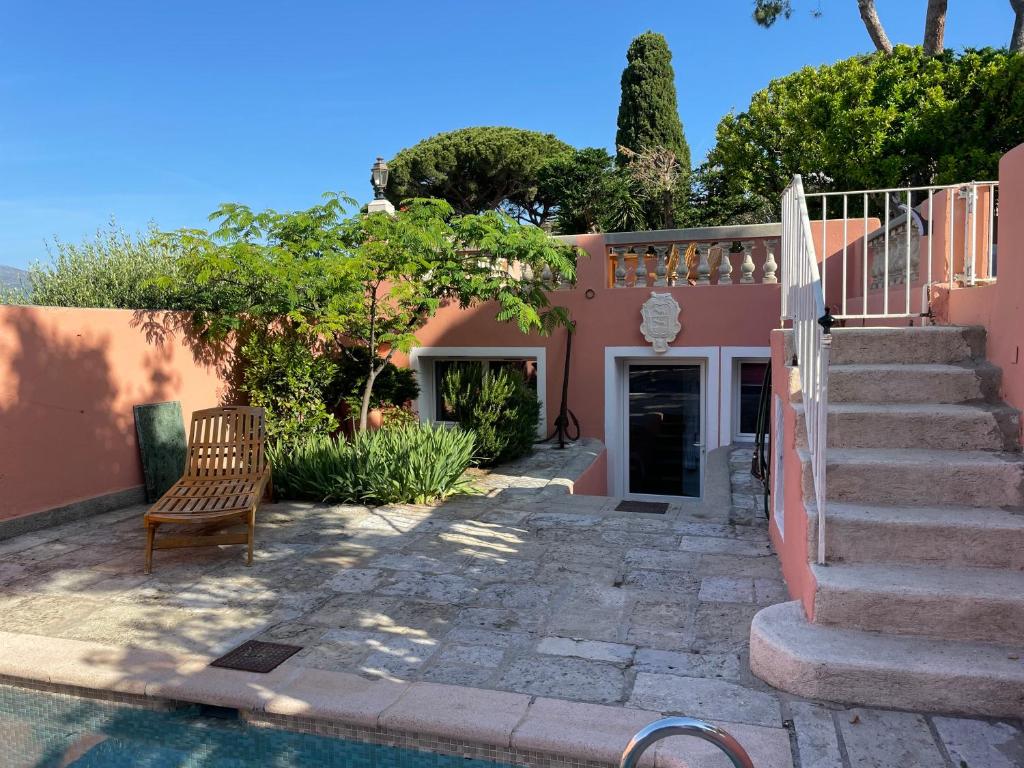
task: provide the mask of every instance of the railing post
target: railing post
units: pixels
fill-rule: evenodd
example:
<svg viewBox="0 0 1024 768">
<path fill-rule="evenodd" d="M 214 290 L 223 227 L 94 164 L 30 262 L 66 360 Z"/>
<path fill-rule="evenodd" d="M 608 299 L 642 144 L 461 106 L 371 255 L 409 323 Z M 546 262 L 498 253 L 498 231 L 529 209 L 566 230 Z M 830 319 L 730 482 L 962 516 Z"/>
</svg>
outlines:
<svg viewBox="0 0 1024 768">
<path fill-rule="evenodd" d="M 621 288 L 626 287 L 626 278 L 627 274 L 625 264 L 625 257 L 626 249 L 622 247 L 616 247 L 612 249 L 615 256 L 616 264 L 614 282 L 614 287 Z"/>
<path fill-rule="evenodd" d="M 752 256 L 753 241 L 747 240 L 741 242 L 744 256 L 740 269 L 741 273 L 740 284 L 749 284 L 754 283 L 754 279 L 753 274 L 755 270 L 755 266 Z"/>
<path fill-rule="evenodd" d="M 710 285 L 710 266 L 708 260 L 708 252 L 709 248 L 703 248 L 699 242 L 695 247 L 698 258 L 696 285 Z"/>
<path fill-rule="evenodd" d="M 733 284 L 732 273 L 733 269 L 730 257 L 731 248 L 732 244 L 730 242 L 720 244 L 721 254 L 721 258 L 718 271 L 718 285 Z"/>
<path fill-rule="evenodd" d="M 653 246 L 655 251 L 656 257 L 655 279 L 654 284 L 655 287 L 663 287 L 668 285 L 666 257 L 668 246 Z"/>
<path fill-rule="evenodd" d="M 689 268 L 686 259 L 686 254 L 688 250 L 688 244 L 682 242 L 676 244 L 677 258 L 675 268 L 675 275 L 674 284 L 677 286 L 684 285 L 688 285 L 688 280 Z"/>
<path fill-rule="evenodd" d="M 779 241 L 776 239 L 765 240 L 766 256 L 763 269 L 762 283 L 773 284 L 778 283 L 778 279 L 776 275 L 778 268 L 776 260 L 775 250 L 778 246 Z"/>
<path fill-rule="evenodd" d="M 646 264 L 647 248 L 642 246 L 638 248 L 634 246 L 631 251 L 637 256 L 637 264 L 635 272 L 635 287 L 646 287 L 648 284 L 648 272 Z"/>
</svg>

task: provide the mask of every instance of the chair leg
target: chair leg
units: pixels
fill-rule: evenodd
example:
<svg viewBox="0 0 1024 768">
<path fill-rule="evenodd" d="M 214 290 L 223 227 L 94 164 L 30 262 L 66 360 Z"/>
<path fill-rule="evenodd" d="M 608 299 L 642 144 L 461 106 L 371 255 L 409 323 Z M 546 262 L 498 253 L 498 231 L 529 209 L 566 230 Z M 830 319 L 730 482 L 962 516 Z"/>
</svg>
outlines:
<svg viewBox="0 0 1024 768">
<path fill-rule="evenodd" d="M 249 511 L 248 524 L 248 552 L 246 565 L 251 566 L 253 561 L 254 543 L 255 521 L 256 514 L 255 509 Z"/>
<path fill-rule="evenodd" d="M 150 574 L 152 569 L 152 561 L 155 536 L 157 525 L 153 523 L 149 523 L 147 526 L 147 538 L 145 556 L 144 574 Z"/>
</svg>

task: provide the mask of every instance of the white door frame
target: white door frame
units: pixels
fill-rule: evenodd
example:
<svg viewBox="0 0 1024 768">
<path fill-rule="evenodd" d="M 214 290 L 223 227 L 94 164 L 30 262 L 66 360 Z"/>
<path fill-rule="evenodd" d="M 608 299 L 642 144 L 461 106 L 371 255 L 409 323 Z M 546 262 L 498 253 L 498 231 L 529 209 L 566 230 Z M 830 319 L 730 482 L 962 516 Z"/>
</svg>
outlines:
<svg viewBox="0 0 1024 768">
<path fill-rule="evenodd" d="M 490 359 L 511 358 L 534 358 L 536 362 L 537 395 L 540 401 L 540 414 L 538 422 L 537 433 L 540 438 L 546 437 L 547 429 L 546 347 L 435 347 L 421 346 L 412 348 L 409 354 L 409 367 L 415 372 L 420 391 L 417 400 L 417 409 L 420 421 L 435 421 L 434 407 L 435 397 L 433 374 L 425 375 L 431 360 L 436 358 Z"/>
<path fill-rule="evenodd" d="M 720 348 L 721 362 L 721 379 L 722 383 L 721 396 L 719 445 L 728 445 L 736 439 L 733 426 L 734 416 L 737 412 L 737 407 L 739 391 L 735 368 L 736 361 L 749 359 L 762 360 L 770 365 L 771 359 L 771 352 L 770 347 L 754 347 L 724 346 Z"/>
<path fill-rule="evenodd" d="M 626 475 L 628 468 L 626 451 L 627 423 L 625 418 L 628 383 L 625 374 L 626 363 L 651 364 L 662 362 L 666 364 L 702 364 L 702 425 L 706 452 L 719 447 L 720 356 L 718 347 L 670 347 L 665 353 L 656 353 L 651 346 L 641 347 L 606 347 L 604 365 L 605 401 L 605 441 L 608 459 L 607 466 L 607 479 L 609 495 L 622 498 L 628 486 Z M 676 501 L 687 497 L 664 497 Z M 702 466 L 701 489 L 704 487 Z"/>
</svg>

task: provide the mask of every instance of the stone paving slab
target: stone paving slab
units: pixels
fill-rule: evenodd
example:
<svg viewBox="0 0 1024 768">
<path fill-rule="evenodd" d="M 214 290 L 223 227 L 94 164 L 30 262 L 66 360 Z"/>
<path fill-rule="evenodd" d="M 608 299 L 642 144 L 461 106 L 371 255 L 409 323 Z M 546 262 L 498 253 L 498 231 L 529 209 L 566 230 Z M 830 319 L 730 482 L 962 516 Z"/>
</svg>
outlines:
<svg viewBox="0 0 1024 768">
<path fill-rule="evenodd" d="M 616 512 L 617 499 L 564 495 L 569 455 L 546 449 L 512 467 L 476 478 L 484 493 L 433 505 L 364 506 L 283 503 L 261 509 L 254 567 L 244 568 L 242 547 L 158 551 L 152 576 L 142 574 L 142 506 L 0 542 L 0 631 L 130 649 L 159 659 L 183 653 L 212 657 L 252 637 L 304 646 L 281 670 L 299 678 L 317 706 L 332 707 L 322 680 L 336 680 L 369 707 L 402 697 L 409 684 L 506 693 L 510 720 L 522 702 L 549 701 L 570 720 L 611 709 L 631 723 L 635 712 L 680 713 L 725 722 L 770 756 L 791 743 L 794 766 L 940 766 L 946 768 L 1023 765 L 1020 723 L 923 716 L 805 702 L 771 689 L 748 672 L 747 651 L 750 619 L 762 606 L 788 600 L 768 539 L 758 483 L 749 477 L 750 450 L 711 452 L 704 500 L 674 503 L 663 517 Z M 675 748 L 657 750 L 662 766 L 689 765 Z M 277 700 L 282 713 L 302 710 L 300 700 L 283 695 Z M 524 743 L 554 738 L 538 720 Z M 706 752 L 693 765 L 718 765 Z M 773 756 L 764 766 L 785 766 Z"/>
</svg>

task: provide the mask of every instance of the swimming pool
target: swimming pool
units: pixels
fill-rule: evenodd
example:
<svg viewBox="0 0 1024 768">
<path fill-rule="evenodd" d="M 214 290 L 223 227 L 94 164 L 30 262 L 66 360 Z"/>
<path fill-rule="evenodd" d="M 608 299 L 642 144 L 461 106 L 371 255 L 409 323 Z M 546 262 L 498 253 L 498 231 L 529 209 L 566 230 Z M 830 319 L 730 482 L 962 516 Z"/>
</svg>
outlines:
<svg viewBox="0 0 1024 768">
<path fill-rule="evenodd" d="M 364 743 L 250 725 L 236 718 L 210 716 L 213 711 L 195 706 L 169 710 L 152 710 L 116 703 L 0 685 L 0 765 L 4 768 L 48 768 L 68 765 L 77 768 L 232 768 L 255 766 L 262 768 L 323 767 L 370 768 L 512 768 L 502 763 Z"/>
</svg>

